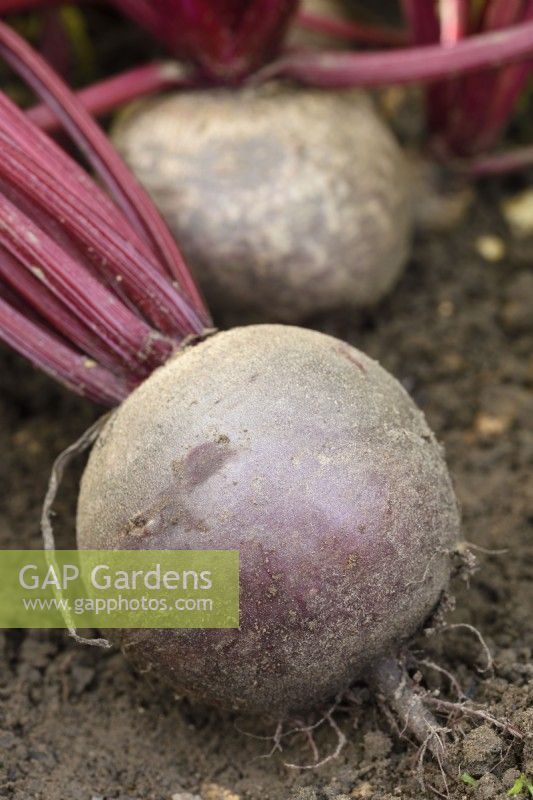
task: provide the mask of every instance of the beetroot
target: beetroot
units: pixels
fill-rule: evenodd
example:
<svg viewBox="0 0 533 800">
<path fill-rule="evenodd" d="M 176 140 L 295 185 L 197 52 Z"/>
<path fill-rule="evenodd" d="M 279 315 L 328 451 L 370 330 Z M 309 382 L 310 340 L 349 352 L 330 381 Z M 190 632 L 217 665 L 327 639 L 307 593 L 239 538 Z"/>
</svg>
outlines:
<svg viewBox="0 0 533 800">
<path fill-rule="evenodd" d="M 422 415 L 397 381 L 361 352 L 329 336 L 296 328 L 266 325 L 241 328 L 216 335 L 174 357 L 136 390 L 111 418 L 94 448 L 82 481 L 78 513 L 78 544 L 80 548 L 239 549 L 241 562 L 241 630 L 123 630 L 117 635 L 121 646 L 136 665 L 161 675 L 177 690 L 225 707 L 281 717 L 313 708 L 373 669 L 425 623 L 447 586 L 459 534 L 459 514 L 442 454 Z"/>
<path fill-rule="evenodd" d="M 154 199 L 178 241 L 212 308 L 255 314 L 257 320 L 295 322 L 321 311 L 343 307 L 353 308 L 375 304 L 393 287 L 409 254 L 411 222 L 407 172 L 400 149 L 366 96 L 358 91 L 317 91 L 272 84 L 255 89 L 188 92 L 156 98 L 133 106 L 114 129 L 114 143 Z"/>
</svg>

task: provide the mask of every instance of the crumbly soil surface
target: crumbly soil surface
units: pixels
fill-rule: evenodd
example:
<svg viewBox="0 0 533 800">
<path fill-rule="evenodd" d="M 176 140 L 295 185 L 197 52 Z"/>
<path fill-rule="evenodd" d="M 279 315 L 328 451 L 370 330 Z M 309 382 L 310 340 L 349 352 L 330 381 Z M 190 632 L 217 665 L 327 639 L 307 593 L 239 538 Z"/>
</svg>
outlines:
<svg viewBox="0 0 533 800">
<path fill-rule="evenodd" d="M 481 632 L 494 657 L 493 669 L 483 672 L 486 658 L 475 636 L 465 628 L 454 628 L 414 642 L 408 664 L 420 686 L 453 701 L 449 679 L 421 661 L 432 661 L 456 676 L 468 698 L 523 732 L 523 741 L 478 719 L 455 718 L 447 722 L 456 740 L 452 748 L 455 763 L 478 785 L 448 779 L 450 798 L 504 798 L 522 772 L 533 779 L 532 727 L 533 669 L 530 659 L 533 642 L 532 586 L 533 460 L 533 285 L 531 244 L 512 240 L 499 213 L 500 187 L 484 185 L 466 219 L 447 234 L 426 234 L 417 241 L 410 266 L 393 295 L 371 314 L 315 320 L 310 324 L 348 340 L 380 360 L 408 388 L 446 448 L 448 461 L 463 509 L 465 538 L 479 547 L 505 552 L 477 552 L 479 570 L 472 576 L 469 589 L 461 582 L 456 588 L 457 606 L 448 621 L 472 624 Z M 247 734 L 272 734 L 269 725 L 240 720 L 197 707 L 136 675 L 119 653 L 77 646 L 60 631 L 9 631 L 0 634 L 0 796 L 17 800 L 193 800 L 322 800 L 356 798 L 421 800 L 447 793 L 437 770 L 429 760 L 424 767 L 425 789 L 420 785 L 416 771 L 417 749 L 412 743 L 398 738 L 364 686 L 354 686 L 351 701 L 336 711 L 334 717 L 348 741 L 340 756 L 317 770 L 290 770 L 283 762 L 312 763 L 310 745 L 302 733 L 283 739 L 283 752 L 267 757 L 273 743 Z M 12 354 L 2 350 L 2 389 L 0 403 L 0 548 L 40 547 L 38 519 L 52 459 L 90 424 L 98 412 L 39 375 Z M 58 503 L 57 529 L 60 547 L 73 546 L 75 497 L 79 471 L 71 470 Z M 479 238 L 490 234 L 503 240 L 504 254 L 500 261 L 485 260 L 479 253 Z M 321 758 L 336 749 L 336 732 L 325 723 L 315 733 Z"/>
</svg>

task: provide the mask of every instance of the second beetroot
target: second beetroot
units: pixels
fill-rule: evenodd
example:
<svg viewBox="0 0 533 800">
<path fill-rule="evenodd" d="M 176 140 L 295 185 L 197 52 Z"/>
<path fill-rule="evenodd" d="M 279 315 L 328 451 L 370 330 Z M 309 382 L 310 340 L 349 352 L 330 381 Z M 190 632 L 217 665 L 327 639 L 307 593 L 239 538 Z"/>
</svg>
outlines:
<svg viewBox="0 0 533 800">
<path fill-rule="evenodd" d="M 359 92 L 303 90 L 273 84 L 256 89 L 189 92 L 160 98 L 132 107 L 115 128 L 113 140 L 165 216 L 213 308 L 250 312 L 260 319 L 293 322 L 332 308 L 369 306 L 380 300 L 394 285 L 408 256 L 411 225 L 406 174 L 400 149 L 364 94 Z"/>
</svg>

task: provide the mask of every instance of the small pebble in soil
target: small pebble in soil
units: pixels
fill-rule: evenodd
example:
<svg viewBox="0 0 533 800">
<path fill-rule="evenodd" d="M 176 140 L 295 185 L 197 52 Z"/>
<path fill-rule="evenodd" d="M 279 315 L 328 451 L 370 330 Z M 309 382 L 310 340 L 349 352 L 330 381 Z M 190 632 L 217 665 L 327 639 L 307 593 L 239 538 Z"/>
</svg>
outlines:
<svg viewBox="0 0 533 800">
<path fill-rule="evenodd" d="M 533 187 L 505 199 L 502 204 L 502 213 L 513 235 L 518 239 L 524 239 L 533 236 Z"/>
<path fill-rule="evenodd" d="M 487 234 L 478 237 L 475 244 L 476 250 L 485 261 L 492 262 L 497 262 L 502 260 L 506 254 L 505 245 L 502 239 L 498 236 Z"/>
<path fill-rule="evenodd" d="M 475 776 L 479 776 L 490 770 L 501 755 L 502 749 L 502 740 L 489 725 L 483 725 L 474 729 L 467 734 L 463 742 L 463 768 L 467 770 Z"/>
<path fill-rule="evenodd" d="M 508 430 L 510 424 L 508 419 L 504 417 L 500 417 L 481 412 L 475 416 L 474 427 L 477 434 L 484 437 L 491 437 L 500 435 L 504 433 Z"/>
<path fill-rule="evenodd" d="M 516 424 L 528 426 L 533 414 L 533 398 L 530 391 L 520 386 L 498 384 L 485 386 L 480 393 L 479 399 L 480 413 L 500 420 L 504 430 L 495 432 L 505 432 Z"/>
<path fill-rule="evenodd" d="M 200 796 L 196 794 L 192 794 L 188 792 L 179 792 L 172 794 L 170 800 L 201 800 Z"/>
<path fill-rule="evenodd" d="M 438 304 L 437 308 L 438 316 L 444 319 L 447 319 L 453 316 L 455 309 L 453 303 L 449 300 L 443 300 Z"/>
<path fill-rule="evenodd" d="M 360 798 L 369 799 L 373 797 L 374 791 L 372 785 L 368 782 L 364 782 L 352 790 L 350 797 L 354 798 Z"/>
<path fill-rule="evenodd" d="M 230 790 L 215 783 L 205 783 L 201 788 L 201 800 L 241 800 L 240 795 L 236 794 Z"/>
</svg>

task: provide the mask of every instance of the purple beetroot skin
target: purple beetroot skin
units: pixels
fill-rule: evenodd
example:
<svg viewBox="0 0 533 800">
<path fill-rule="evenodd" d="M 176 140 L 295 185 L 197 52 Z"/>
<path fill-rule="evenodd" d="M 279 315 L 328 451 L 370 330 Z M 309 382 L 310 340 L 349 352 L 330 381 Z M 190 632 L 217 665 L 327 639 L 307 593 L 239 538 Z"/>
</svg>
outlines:
<svg viewBox="0 0 533 800">
<path fill-rule="evenodd" d="M 363 353 L 327 335 L 290 327 L 263 324 L 217 334 L 177 355 L 148 379 L 122 405 L 107 424 L 93 450 L 83 478 L 78 509 L 78 543 L 80 548 L 239 549 L 241 564 L 241 630 L 125 630 L 114 634 L 135 665 L 159 674 L 178 691 L 220 706 L 279 718 L 317 706 L 371 671 L 423 625 L 448 585 L 459 536 L 459 513 L 442 453 L 423 416 L 397 381 Z"/>
</svg>

